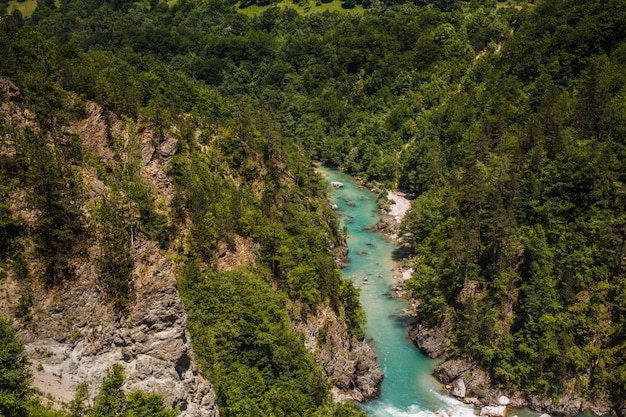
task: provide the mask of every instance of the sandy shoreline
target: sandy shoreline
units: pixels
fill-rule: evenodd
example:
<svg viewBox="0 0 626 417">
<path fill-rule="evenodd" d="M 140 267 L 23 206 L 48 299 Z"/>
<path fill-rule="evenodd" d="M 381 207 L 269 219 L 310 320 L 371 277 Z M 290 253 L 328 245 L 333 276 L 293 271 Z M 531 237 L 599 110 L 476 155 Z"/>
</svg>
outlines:
<svg viewBox="0 0 626 417">
<path fill-rule="evenodd" d="M 411 202 L 404 193 L 396 191 L 388 191 L 387 197 L 392 203 L 387 211 L 380 223 L 385 226 L 379 229 L 382 233 L 390 239 L 398 243 L 398 234 L 399 226 L 402 221 L 411 207 Z M 391 295 L 399 298 L 405 296 L 404 289 L 405 283 L 409 280 L 413 273 L 413 268 L 406 265 L 401 261 L 396 261 L 393 273 L 393 283 L 391 287 Z M 389 228 L 389 219 L 393 224 Z"/>
<path fill-rule="evenodd" d="M 411 201 L 406 198 L 404 193 L 391 191 L 388 191 L 387 196 L 388 199 L 393 202 L 388 212 L 388 215 L 392 216 L 399 224 L 403 219 L 411 207 Z"/>
</svg>

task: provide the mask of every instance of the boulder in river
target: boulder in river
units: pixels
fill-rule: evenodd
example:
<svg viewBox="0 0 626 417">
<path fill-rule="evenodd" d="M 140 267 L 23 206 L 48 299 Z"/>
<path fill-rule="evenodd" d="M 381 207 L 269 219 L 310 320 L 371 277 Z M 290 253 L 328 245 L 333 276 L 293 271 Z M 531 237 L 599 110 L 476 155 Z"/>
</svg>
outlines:
<svg viewBox="0 0 626 417">
<path fill-rule="evenodd" d="M 452 360 L 446 361 L 437 366 L 434 371 L 434 376 L 440 381 L 444 383 L 450 383 L 458 378 L 472 368 L 471 364 L 466 361 L 458 359 L 454 359 Z"/>
<path fill-rule="evenodd" d="M 462 378 L 458 378 L 452 385 L 452 393 L 455 397 L 460 398 L 464 398 L 466 394 L 466 386 L 464 381 Z"/>
<path fill-rule="evenodd" d="M 480 416 L 495 417 L 505 417 L 506 413 L 506 406 L 502 405 L 498 406 L 486 406 L 482 408 L 480 412 Z"/>
</svg>

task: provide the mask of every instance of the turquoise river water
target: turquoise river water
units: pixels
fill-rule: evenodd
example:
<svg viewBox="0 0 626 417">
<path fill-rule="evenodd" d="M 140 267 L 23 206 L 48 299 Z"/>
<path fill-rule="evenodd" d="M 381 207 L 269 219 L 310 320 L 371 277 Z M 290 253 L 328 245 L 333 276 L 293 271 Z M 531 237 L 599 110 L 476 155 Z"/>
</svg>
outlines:
<svg viewBox="0 0 626 417">
<path fill-rule="evenodd" d="M 406 327 L 401 320 L 401 313 L 406 304 L 403 300 L 390 298 L 389 293 L 393 278 L 393 254 L 396 246 L 379 233 L 368 231 L 364 227 L 375 225 L 379 219 L 376 197 L 373 193 L 361 187 L 350 177 L 339 171 L 320 167 L 327 180 L 342 182 L 344 186 L 331 192 L 332 202 L 339 207 L 338 211 L 342 224 L 348 231 L 349 264 L 343 271 L 344 276 L 350 278 L 360 290 L 361 303 L 367 315 L 366 336 L 373 339 L 384 376 L 379 398 L 362 404 L 358 407 L 372 417 L 425 417 L 447 415 L 455 417 L 475 416 L 475 409 L 441 393 L 441 385 L 432 377 L 432 372 L 438 361 L 426 357 L 405 337 Z"/>
</svg>

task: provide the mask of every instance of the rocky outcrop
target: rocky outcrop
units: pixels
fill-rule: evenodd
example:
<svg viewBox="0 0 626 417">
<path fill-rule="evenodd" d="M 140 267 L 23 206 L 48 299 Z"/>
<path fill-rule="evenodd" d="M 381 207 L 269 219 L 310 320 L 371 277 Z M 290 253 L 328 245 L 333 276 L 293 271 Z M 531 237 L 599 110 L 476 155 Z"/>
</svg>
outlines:
<svg viewBox="0 0 626 417">
<path fill-rule="evenodd" d="M 450 384 L 457 379 L 472 369 L 472 365 L 468 362 L 463 360 L 457 359 L 451 359 L 453 360 L 446 361 L 437 366 L 434 370 L 433 375 L 440 381 L 445 384 Z"/>
<path fill-rule="evenodd" d="M 436 378 L 445 384 L 452 394 L 462 399 L 466 402 L 475 404 L 481 406 L 522 406 L 524 403 L 519 394 L 513 396 L 509 398 L 506 392 L 502 390 L 492 388 L 492 383 L 489 374 L 466 360 L 456 358 L 445 361 L 435 367 L 433 374 Z M 454 388 L 458 386 L 461 381 L 465 389 L 465 397 L 454 394 Z"/>
<path fill-rule="evenodd" d="M 79 280 L 57 289 L 35 307 L 40 312 L 34 316 L 30 325 L 20 331 L 30 359 L 36 366 L 35 382 L 42 382 L 36 388 L 55 397 L 67 398 L 67 392 L 71 393 L 79 382 L 86 381 L 94 392 L 112 364 L 120 363 L 125 367 L 126 382 L 124 388 L 129 391 L 138 389 L 163 395 L 168 405 L 176 407 L 187 417 L 213 417 L 219 415 L 212 385 L 198 370 L 193 360 L 193 351 L 190 338 L 186 328 L 187 318 L 176 288 L 176 280 L 169 264 L 160 254 L 155 242 L 143 241 L 137 244 L 134 253 L 137 263 L 136 301 L 127 317 L 119 317 L 103 301 L 96 283 L 95 269 L 90 265 L 83 265 L 78 272 Z"/>
<path fill-rule="evenodd" d="M 341 244 L 340 244 L 335 247 L 331 248 L 332 251 L 335 257 L 335 261 L 340 268 L 344 268 L 347 264 L 349 260 L 348 254 L 349 252 L 346 242 L 342 240 Z"/>
<path fill-rule="evenodd" d="M 482 408 L 480 412 L 480 416 L 495 417 L 504 417 L 506 414 L 506 407 L 504 406 L 486 406 Z"/>
<path fill-rule="evenodd" d="M 566 416 L 572 416 L 584 411 L 591 411 L 598 415 L 610 414 L 613 410 L 605 404 L 609 403 L 599 398 L 594 401 L 587 401 L 575 395 L 566 394 L 558 398 L 549 398 L 539 395 L 527 395 L 521 392 L 507 392 L 507 390 L 494 387 L 489 374 L 466 360 L 455 358 L 443 362 L 434 369 L 434 376 L 443 383 L 449 392 L 466 403 L 482 407 L 480 415 L 497 417 L 502 415 L 502 409 L 508 407 L 528 407 L 551 415 Z M 461 388 L 465 386 L 465 391 Z"/>
<path fill-rule="evenodd" d="M 408 334 L 411 341 L 425 354 L 430 358 L 445 357 L 449 350 L 448 328 L 445 324 L 432 329 L 417 323 L 409 329 Z"/>
<path fill-rule="evenodd" d="M 578 414 L 583 411 L 590 411 L 597 415 L 604 415 L 611 414 L 614 410 L 607 405 L 609 401 L 605 401 L 601 398 L 595 398 L 590 401 L 584 399 L 577 395 L 568 393 L 558 398 L 547 398 L 537 395 L 531 395 L 526 398 L 525 404 L 529 407 L 551 415 L 558 415 L 573 416 Z"/>
<path fill-rule="evenodd" d="M 382 233 L 391 239 L 395 239 L 400 230 L 400 222 L 393 217 L 386 214 L 383 214 L 380 220 L 375 225 L 371 227 L 367 227 L 368 230 L 370 230 Z"/>
<path fill-rule="evenodd" d="M 320 309 L 317 314 L 311 315 L 304 320 L 296 322 L 296 329 L 306 336 L 305 345 L 308 350 L 316 355 L 328 378 L 329 382 L 332 386 L 331 391 L 336 401 L 361 401 L 374 398 L 378 395 L 379 386 L 382 381 L 383 375 L 374 350 L 367 342 L 358 340 L 350 335 L 346 325 L 329 306 Z M 302 315 L 302 305 L 296 303 L 293 307 L 297 317 Z"/>
<path fill-rule="evenodd" d="M 445 384 L 448 389 L 450 389 L 452 394 L 460 398 L 467 398 L 477 397 L 481 400 L 480 403 L 491 404 L 498 404 L 496 394 L 500 395 L 499 391 L 490 396 L 489 390 L 491 381 L 489 375 L 485 372 L 466 361 L 458 359 L 454 359 L 445 361 L 436 367 L 433 374 L 439 380 Z M 463 397 L 454 393 L 455 388 L 460 391 L 458 387 L 462 385 L 465 389 Z"/>
<path fill-rule="evenodd" d="M 171 265 L 156 243 L 136 232 L 130 245 L 134 263 L 134 299 L 126 316 L 115 312 L 99 286 L 98 269 L 93 259 L 97 259 L 99 251 L 97 244 L 90 240 L 85 245 L 89 255 L 71 261 L 76 276 L 50 289 L 38 288 L 39 282 L 19 283 L 9 277 L 0 281 L 0 293 L 17 296 L 0 299 L 0 314 L 11 314 L 21 289 L 27 285 L 33 297 L 28 319 L 16 324 L 32 365 L 33 385 L 47 397 L 64 403 L 71 400 L 78 383 L 87 382 L 93 395 L 109 369 L 113 364 L 122 364 L 125 369 L 126 382 L 124 388 L 129 391 L 139 389 L 163 395 L 168 405 L 176 407 L 187 417 L 213 417 L 219 415 L 213 386 L 199 371 L 195 363 L 191 341 L 187 329 L 187 317 L 177 290 L 175 277 Z M 176 150 L 177 140 L 167 132 L 158 132 L 143 121 L 122 121 L 95 103 L 87 103 L 87 117 L 64 130 L 79 135 L 87 152 L 105 164 L 115 167 L 129 161 L 141 161 L 140 172 L 157 198 L 168 206 L 171 198 L 171 179 L 167 174 L 167 163 Z M 108 194 L 108 186 L 100 180 L 94 167 L 85 166 L 82 175 L 86 200 L 85 206 L 86 218 L 91 214 L 89 207 Z M 0 117 L 7 115 L 19 126 L 29 126 L 29 115 L 8 100 L 20 93 L 14 86 L 0 79 L 0 95 L 7 100 L 1 104 Z"/>
</svg>

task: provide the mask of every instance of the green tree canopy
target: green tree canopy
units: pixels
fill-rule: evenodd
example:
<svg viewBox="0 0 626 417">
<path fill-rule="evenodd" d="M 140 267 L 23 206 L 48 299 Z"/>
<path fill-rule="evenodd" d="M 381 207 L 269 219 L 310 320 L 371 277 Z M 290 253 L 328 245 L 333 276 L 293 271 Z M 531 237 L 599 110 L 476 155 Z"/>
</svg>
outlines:
<svg viewBox="0 0 626 417">
<path fill-rule="evenodd" d="M 0 317 L 0 415 L 8 417 L 22 417 L 27 415 L 26 408 L 26 402 L 30 393 L 30 372 L 28 366 L 28 362 L 23 344 L 9 323 L 5 318 Z"/>
</svg>

